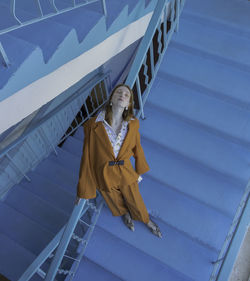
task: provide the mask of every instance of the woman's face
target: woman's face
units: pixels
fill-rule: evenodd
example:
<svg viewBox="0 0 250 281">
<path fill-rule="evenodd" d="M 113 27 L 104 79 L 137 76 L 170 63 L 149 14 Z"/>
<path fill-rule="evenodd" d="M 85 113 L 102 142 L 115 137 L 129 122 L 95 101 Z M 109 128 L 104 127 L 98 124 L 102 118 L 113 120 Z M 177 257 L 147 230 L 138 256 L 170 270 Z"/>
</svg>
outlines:
<svg viewBox="0 0 250 281">
<path fill-rule="evenodd" d="M 118 106 L 123 108 L 128 107 L 129 107 L 130 98 L 131 94 L 128 88 L 124 86 L 121 86 L 117 88 L 114 93 L 111 100 L 113 104 L 113 105 Z"/>
</svg>

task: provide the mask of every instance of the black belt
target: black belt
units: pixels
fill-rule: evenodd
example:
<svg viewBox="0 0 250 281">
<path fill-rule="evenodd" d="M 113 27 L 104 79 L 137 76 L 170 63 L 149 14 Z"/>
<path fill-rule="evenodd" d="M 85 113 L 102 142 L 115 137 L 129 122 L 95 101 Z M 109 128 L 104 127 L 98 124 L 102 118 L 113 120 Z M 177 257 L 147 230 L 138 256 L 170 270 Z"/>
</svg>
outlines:
<svg viewBox="0 0 250 281">
<path fill-rule="evenodd" d="M 124 160 L 119 160 L 121 161 L 109 161 L 109 166 L 120 165 L 124 165 Z"/>
</svg>

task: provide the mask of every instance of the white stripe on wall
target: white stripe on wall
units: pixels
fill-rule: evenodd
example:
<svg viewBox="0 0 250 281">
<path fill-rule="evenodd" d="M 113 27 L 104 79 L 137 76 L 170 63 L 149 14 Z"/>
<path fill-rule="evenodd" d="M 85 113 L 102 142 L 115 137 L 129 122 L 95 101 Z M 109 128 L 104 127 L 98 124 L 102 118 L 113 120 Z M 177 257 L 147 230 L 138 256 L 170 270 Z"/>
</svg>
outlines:
<svg viewBox="0 0 250 281">
<path fill-rule="evenodd" d="M 23 119 L 48 102 L 76 83 L 89 73 L 101 66 L 103 64 L 111 58 L 119 53 L 143 36 L 151 18 L 152 12 L 132 23 L 106 39 L 102 42 L 73 60 L 65 64 L 49 74 L 41 78 L 20 90 L 0 103 L 0 120 L 5 121 L 0 123 L 0 134 Z"/>
</svg>

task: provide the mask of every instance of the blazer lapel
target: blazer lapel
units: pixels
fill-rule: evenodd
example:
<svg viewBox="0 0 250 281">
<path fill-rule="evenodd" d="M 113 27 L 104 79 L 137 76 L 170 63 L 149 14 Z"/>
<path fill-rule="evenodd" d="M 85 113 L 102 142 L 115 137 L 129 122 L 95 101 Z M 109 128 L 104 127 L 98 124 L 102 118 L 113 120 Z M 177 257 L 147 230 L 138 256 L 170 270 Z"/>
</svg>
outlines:
<svg viewBox="0 0 250 281">
<path fill-rule="evenodd" d="M 96 122 L 96 128 L 95 126 L 94 130 L 98 138 L 102 144 L 106 147 L 108 147 L 108 154 L 109 152 L 114 160 L 115 158 L 115 157 L 112 146 L 110 142 L 109 138 L 105 129 L 104 126 L 101 121 L 97 121 L 99 122 Z"/>
</svg>

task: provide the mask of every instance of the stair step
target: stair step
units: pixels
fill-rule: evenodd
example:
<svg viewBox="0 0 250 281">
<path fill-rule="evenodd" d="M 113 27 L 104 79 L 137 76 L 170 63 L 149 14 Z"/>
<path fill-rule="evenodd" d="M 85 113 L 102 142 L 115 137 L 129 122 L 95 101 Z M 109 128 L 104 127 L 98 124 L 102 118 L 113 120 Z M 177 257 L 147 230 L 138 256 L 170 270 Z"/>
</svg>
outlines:
<svg viewBox="0 0 250 281">
<path fill-rule="evenodd" d="M 249 39 L 236 34 L 229 33 L 213 28 L 208 24 L 205 25 L 201 23 L 193 21 L 188 18 L 180 17 L 180 32 L 178 32 L 177 36 L 174 36 L 172 42 L 171 40 L 171 45 L 175 47 L 179 45 L 179 48 L 185 49 L 199 56 L 199 51 L 201 56 L 210 55 L 214 56 L 214 59 L 222 62 L 230 64 L 243 70 L 250 71 L 250 51 L 249 47 L 250 43 L 250 37 Z"/>
<path fill-rule="evenodd" d="M 90 260 L 85 257 L 84 256 L 80 263 L 78 270 L 75 275 L 73 280 L 76 281 L 82 281 L 84 275 L 84 281 L 122 281 L 122 279 L 121 279 L 94 262 Z"/>
<path fill-rule="evenodd" d="M 154 280 L 161 281 L 169 280 L 174 281 L 191 281 L 191 279 L 184 275 L 165 265 L 158 260 L 154 258 L 137 248 L 116 236 L 106 231 L 102 228 L 96 226 L 85 253 L 88 259 L 92 260 L 97 264 L 103 267 L 117 276 L 122 280 L 131 281 L 137 281 L 139 280 L 150 281 Z M 126 230 L 124 225 L 120 225 L 122 230 Z M 136 228 L 136 232 L 131 234 L 137 235 L 138 231 Z M 130 232 L 126 234 L 131 238 Z M 140 237 L 145 242 L 144 236 Z M 151 239 L 156 239 L 158 238 L 151 237 Z M 142 229 L 146 232 L 148 229 Z"/>
<path fill-rule="evenodd" d="M 6 205 L 7 204 L 0 203 L 0 222 L 1 220 L 0 228 L 0 232 L 12 239 L 35 255 L 38 255 L 47 245 L 53 238 L 54 235 L 35 222 L 25 216 L 12 208 Z"/>
<path fill-rule="evenodd" d="M 81 158 L 81 156 L 76 157 L 76 156 L 66 150 L 64 150 L 64 147 L 60 148 L 60 147 L 55 148 L 57 149 L 58 155 L 55 155 L 53 152 L 49 157 L 49 159 L 59 164 L 65 168 L 66 169 L 71 171 L 75 174 L 78 175 L 80 166 Z"/>
<path fill-rule="evenodd" d="M 173 269 L 177 272 L 179 272 L 193 280 L 206 280 L 206 275 L 209 276 L 213 267 L 211 261 L 215 260 L 218 254 L 218 253 L 198 243 L 172 227 L 155 218 L 154 219 L 159 226 L 164 238 L 160 239 L 152 234 L 142 222 L 135 222 L 135 232 L 131 232 L 123 223 L 120 217 L 113 217 L 109 209 L 108 208 L 104 208 L 97 223 L 99 227 L 103 228 L 107 232 L 111 235 L 115 236 L 125 242 L 160 262 L 164 265 Z M 150 268 L 150 263 L 146 265 Z M 171 278 L 167 278 L 167 280 L 172 280 Z M 145 268 L 145 263 L 142 264 Z M 119 247 L 120 242 L 116 248 Z"/>
<path fill-rule="evenodd" d="M 82 42 L 85 37 L 103 16 L 104 15 L 99 13 L 89 10 L 91 9 L 87 9 L 88 4 L 87 6 L 80 7 L 71 11 L 61 14 L 51 18 L 52 22 L 57 22 L 75 29 L 77 33 L 79 42 Z M 88 18 L 88 21 L 85 21 L 83 25 L 82 19 L 84 18 Z"/>
<path fill-rule="evenodd" d="M 176 152 L 181 154 L 186 157 L 223 174 L 228 177 L 232 177 L 236 181 L 241 181 L 246 184 L 249 176 L 249 168 L 250 161 L 248 156 L 249 152 L 245 147 L 230 142 L 203 129 L 171 115 L 157 107 L 147 104 L 145 107 L 145 111 L 151 118 L 146 119 L 146 121 L 142 122 L 141 126 L 144 136 Z M 165 124 L 160 126 L 155 126 L 155 124 Z M 151 130 L 147 130 L 147 128 L 151 128 Z"/>
<path fill-rule="evenodd" d="M 249 111 L 211 96 L 209 96 L 202 92 L 175 83 L 167 79 L 162 79 L 159 75 L 155 81 L 151 91 L 158 97 L 154 99 L 154 95 L 149 95 L 147 102 L 149 106 L 153 105 L 163 109 L 170 113 L 178 116 L 197 125 L 202 127 L 207 130 L 212 130 L 212 132 L 230 140 L 231 141 L 250 147 L 250 124 Z"/>
<path fill-rule="evenodd" d="M 4 202 L 6 204 L 27 217 L 31 219 L 43 227 L 56 234 L 63 226 L 65 224 L 69 217 L 63 212 L 39 197 L 33 193 L 27 190 L 23 187 L 16 185 L 8 194 Z M 22 198 L 22 200 L 19 199 Z"/>
<path fill-rule="evenodd" d="M 212 60 L 208 58 L 202 57 L 174 48 L 170 45 L 167 53 L 162 62 L 159 73 L 164 76 L 164 74 L 182 84 L 182 81 L 188 81 L 194 89 L 205 91 L 209 94 L 216 96 L 221 99 L 238 105 L 244 108 L 250 105 L 250 98 L 249 93 L 250 89 L 250 85 L 249 81 L 250 77 L 250 73 L 245 72 L 228 65 Z M 191 60 L 193 64 L 189 64 Z"/>
<path fill-rule="evenodd" d="M 11 36 L 9 34 L 5 34 L 0 36 L 1 42 L 4 48 L 11 66 L 7 68 L 0 67 L 0 89 L 4 87 L 8 80 L 12 75 L 19 67 L 31 54 L 35 55 L 36 54 L 40 54 L 41 50 L 34 45 L 21 39 Z M 6 98 L 8 96 L 1 95 L 0 101 Z M 1 7 L 0 10 L 1 12 Z"/>
<path fill-rule="evenodd" d="M 19 279 L 23 273 L 32 262 L 35 258 L 35 256 L 30 252 L 12 240 L 10 239 L 9 235 L 5 235 L 1 233 L 0 234 L 0 250 L 1 248 L 0 255 L 0 272 L 7 278 L 12 281 L 15 281 Z"/>
<path fill-rule="evenodd" d="M 74 194 L 76 189 L 76 187 L 78 180 L 78 175 L 67 169 L 66 169 L 61 165 L 60 164 L 50 160 L 49 157 L 39 164 L 40 165 L 36 168 L 35 172 L 49 179 L 67 191 Z"/>
<path fill-rule="evenodd" d="M 83 125 L 79 127 L 75 132 L 73 136 L 73 138 L 75 138 L 81 141 L 85 140 L 84 139 L 84 132 Z"/>
<path fill-rule="evenodd" d="M 142 136 L 141 141 L 150 169 L 148 174 L 158 180 L 195 199 L 212 207 L 230 217 L 233 217 L 244 191 L 245 186 L 238 182 L 234 182 L 230 179 L 193 161 L 178 153 L 169 149 L 165 146 L 160 145 L 156 142 Z"/>
<path fill-rule="evenodd" d="M 17 30 L 10 32 L 10 36 L 11 35 L 15 37 L 20 38 L 35 45 L 40 47 L 42 50 L 45 63 L 47 63 L 54 53 L 59 47 L 59 46 L 65 39 L 72 29 L 68 26 L 53 22 L 50 18 L 45 20 L 41 21 L 31 25 L 26 26 Z"/>
<path fill-rule="evenodd" d="M 30 176 L 31 182 L 27 182 L 26 180 L 22 180 L 20 184 L 23 188 L 35 194 L 48 202 L 49 204 L 54 206 L 54 207 L 59 209 L 67 214 L 69 214 L 72 212 L 74 204 L 75 196 L 68 191 L 62 188 L 62 186 L 57 184 L 54 182 L 48 180 L 46 176 L 41 175 L 35 172 L 31 172 L 33 173 L 28 173 L 29 178 Z"/>
<path fill-rule="evenodd" d="M 81 157 L 83 148 L 83 141 L 80 140 L 74 137 L 69 136 L 67 139 L 67 140 L 63 145 L 63 149 L 69 152 L 78 157 Z"/>
<path fill-rule="evenodd" d="M 232 1 L 228 2 L 227 0 L 219 0 L 221 1 L 214 0 L 206 1 L 192 0 L 186 2 L 184 12 L 191 12 L 202 17 L 206 19 L 211 19 L 209 20 L 214 21 L 220 23 L 212 26 L 215 28 L 223 24 L 224 25 L 224 29 L 233 31 L 238 34 L 245 31 L 245 32 L 249 31 L 248 32 L 250 36 L 250 20 L 249 16 L 250 12 L 250 9 L 248 1 Z M 209 22 L 206 23 L 209 24 Z"/>
<path fill-rule="evenodd" d="M 161 182 L 156 179 L 145 175 L 143 181 L 139 184 L 141 193 L 149 213 L 184 233 L 198 242 L 218 252 L 224 241 L 232 221 L 230 218 L 208 206 L 196 200 Z M 154 192 L 155 196 L 152 196 L 152 192 Z"/>
</svg>

